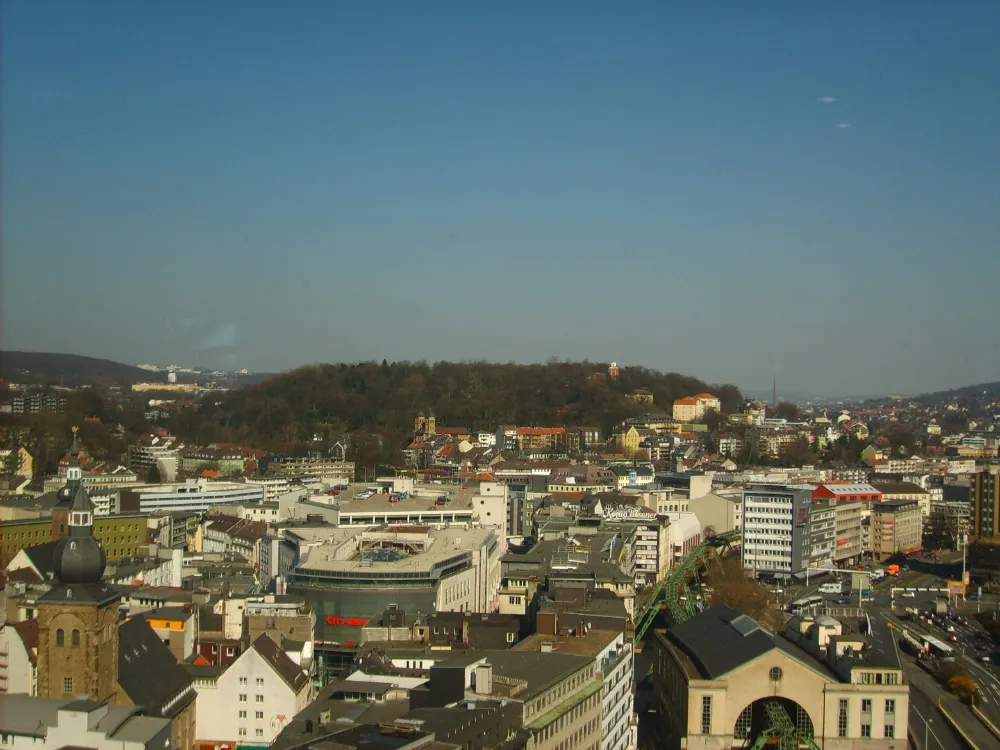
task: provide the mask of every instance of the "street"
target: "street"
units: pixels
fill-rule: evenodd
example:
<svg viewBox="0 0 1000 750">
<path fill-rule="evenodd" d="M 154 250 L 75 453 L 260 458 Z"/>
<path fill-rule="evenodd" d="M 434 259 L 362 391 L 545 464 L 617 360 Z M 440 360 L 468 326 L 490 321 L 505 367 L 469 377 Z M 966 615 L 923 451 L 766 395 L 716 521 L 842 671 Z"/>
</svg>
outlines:
<svg viewBox="0 0 1000 750">
<path fill-rule="evenodd" d="M 964 740 L 941 714 L 934 700 L 911 684 L 910 699 L 909 729 L 918 750 L 962 750 L 968 747 Z"/>
<path fill-rule="evenodd" d="M 949 579 L 956 575 L 952 564 L 921 565 L 922 570 L 912 570 L 874 586 L 870 600 L 859 603 L 872 626 L 868 635 L 869 647 L 891 662 L 900 663 L 906 673 L 911 686 L 909 722 L 911 734 L 918 750 L 958 750 L 969 746 L 938 708 L 938 698 L 948 693 L 907 654 L 901 653 L 898 644 L 900 636 L 899 626 L 905 627 L 917 636 L 926 635 L 948 644 L 954 651 L 956 661 L 978 685 L 981 699 L 980 709 L 996 726 L 1000 725 L 1000 659 L 992 659 L 998 650 L 979 622 L 972 616 L 980 609 L 987 611 L 997 605 L 993 602 L 957 602 L 949 616 L 937 617 L 937 625 L 930 617 L 923 621 L 910 619 L 906 613 L 907 608 L 915 608 L 921 612 L 935 612 L 939 593 L 926 590 L 945 588 Z M 782 594 L 785 605 L 802 597 L 819 595 L 820 582 L 810 582 L 809 586 L 789 586 Z M 987 737 L 985 747 L 995 747 L 997 743 L 967 709 L 956 705 L 955 710 L 973 727 L 964 729 Z M 829 607 L 844 607 L 849 599 L 858 607 L 858 593 L 823 594 Z M 915 590 L 891 594 L 893 587 Z"/>
</svg>

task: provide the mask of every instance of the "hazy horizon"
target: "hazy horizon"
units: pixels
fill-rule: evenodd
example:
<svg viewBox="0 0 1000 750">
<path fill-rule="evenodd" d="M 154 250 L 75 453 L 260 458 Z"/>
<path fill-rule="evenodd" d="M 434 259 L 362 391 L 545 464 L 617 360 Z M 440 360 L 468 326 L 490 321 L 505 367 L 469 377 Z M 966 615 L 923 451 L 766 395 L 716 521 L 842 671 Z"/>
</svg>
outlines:
<svg viewBox="0 0 1000 750">
<path fill-rule="evenodd" d="M 476 6 L 450 0 L 422 3 L 145 3 L 14 0 L 3 4 L 2 349 L 76 353 L 115 360 L 275 372 L 318 361 L 611 359 L 767 392 L 775 373 L 781 390 L 827 395 L 920 393 L 1000 380 L 1000 340 L 989 306 L 1000 270 L 1000 96 L 999 6 L 995 3 L 805 4 L 782 0 L 754 7 L 732 1 L 681 8 L 664 3 Z"/>
</svg>

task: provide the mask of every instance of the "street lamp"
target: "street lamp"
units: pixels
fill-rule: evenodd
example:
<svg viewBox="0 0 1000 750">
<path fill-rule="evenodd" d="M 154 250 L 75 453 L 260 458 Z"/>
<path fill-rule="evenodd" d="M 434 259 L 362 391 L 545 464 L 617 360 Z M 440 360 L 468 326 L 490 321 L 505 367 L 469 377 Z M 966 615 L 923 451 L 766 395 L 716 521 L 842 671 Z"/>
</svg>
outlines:
<svg viewBox="0 0 1000 750">
<path fill-rule="evenodd" d="M 924 750 L 927 750 L 929 741 L 929 725 L 933 720 L 929 719 L 925 719 L 925 735 Z"/>
</svg>

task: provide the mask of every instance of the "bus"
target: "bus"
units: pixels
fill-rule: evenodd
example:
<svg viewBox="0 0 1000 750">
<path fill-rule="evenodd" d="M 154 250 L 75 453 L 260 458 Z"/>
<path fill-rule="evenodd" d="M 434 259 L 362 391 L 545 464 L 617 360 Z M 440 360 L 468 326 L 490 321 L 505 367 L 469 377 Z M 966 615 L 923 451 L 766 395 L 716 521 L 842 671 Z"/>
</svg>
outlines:
<svg viewBox="0 0 1000 750">
<path fill-rule="evenodd" d="M 796 614 L 817 607 L 823 604 L 825 600 L 823 596 L 813 595 L 792 602 L 788 607 L 789 613 Z"/>
<path fill-rule="evenodd" d="M 952 657 L 954 652 L 951 646 L 930 635 L 923 635 L 922 638 L 926 645 L 929 652 L 937 657 L 942 658 Z"/>
</svg>

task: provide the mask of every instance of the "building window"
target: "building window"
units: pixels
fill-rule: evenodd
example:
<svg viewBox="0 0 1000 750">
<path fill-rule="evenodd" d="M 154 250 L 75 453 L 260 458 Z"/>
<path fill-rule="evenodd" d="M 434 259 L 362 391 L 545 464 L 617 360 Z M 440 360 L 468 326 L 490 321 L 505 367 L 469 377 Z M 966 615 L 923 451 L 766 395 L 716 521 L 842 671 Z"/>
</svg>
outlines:
<svg viewBox="0 0 1000 750">
<path fill-rule="evenodd" d="M 884 738 L 894 738 L 894 724 L 886 724 L 884 728 Z"/>
<path fill-rule="evenodd" d="M 809 714 L 802 706 L 796 705 L 795 725 L 796 729 L 800 736 L 812 738 L 814 730 Z"/>
<path fill-rule="evenodd" d="M 260 677 L 259 677 L 257 678 L 256 679 L 256 686 L 261 687 L 264 685 L 264 679 Z"/>
<path fill-rule="evenodd" d="M 247 731 L 245 727 L 240 727 L 238 733 L 240 737 L 244 737 L 247 735 Z"/>
<path fill-rule="evenodd" d="M 510 643 L 515 643 L 516 639 L 516 633 L 510 632 L 511 633 L 507 633 L 507 642 Z"/>
<path fill-rule="evenodd" d="M 871 723 L 862 723 L 861 726 L 861 738 L 871 738 Z"/>
<path fill-rule="evenodd" d="M 246 719 L 247 717 L 247 712 L 244 710 L 240 710 L 238 713 L 238 718 L 241 719 Z"/>
<path fill-rule="evenodd" d="M 63 686 L 64 694 L 72 694 L 73 690 L 73 677 L 65 677 L 63 680 Z"/>
<path fill-rule="evenodd" d="M 245 677 L 240 677 L 239 680 L 239 686 L 243 686 L 247 685 L 247 678 Z"/>
<path fill-rule="evenodd" d="M 239 694 L 238 699 L 239 703 L 246 703 L 247 701 L 247 695 L 245 694 Z"/>
<path fill-rule="evenodd" d="M 862 699 L 862 703 L 861 708 L 862 713 L 870 713 L 872 709 L 872 699 Z"/>
<path fill-rule="evenodd" d="M 74 647 L 79 647 L 81 640 L 80 632 L 78 629 L 74 629 L 71 634 L 71 645 Z"/>
<path fill-rule="evenodd" d="M 849 703 L 847 699 L 839 699 L 838 724 L 838 737 L 847 737 L 849 714 Z"/>
<path fill-rule="evenodd" d="M 738 740 L 744 740 L 749 739 L 751 731 L 752 719 L 752 705 L 745 707 L 736 721 L 734 733 L 734 738 Z"/>
<path fill-rule="evenodd" d="M 255 718 L 258 720 L 262 720 L 264 717 L 264 712 L 262 711 L 256 711 L 255 714 Z"/>
<path fill-rule="evenodd" d="M 701 734 L 711 734 L 712 709 L 712 697 L 707 695 L 702 696 L 701 725 Z"/>
<path fill-rule="evenodd" d="M 776 666 L 769 669 L 769 678 L 772 682 L 776 682 L 781 680 L 783 676 L 783 670 L 779 667 Z"/>
<path fill-rule="evenodd" d="M 896 702 L 895 699 L 886 699 L 885 704 L 885 714 L 895 714 L 895 706 Z"/>
<path fill-rule="evenodd" d="M 264 702 L 264 696 L 260 694 L 256 694 L 256 703 L 260 704 Z"/>
<path fill-rule="evenodd" d="M 56 646 L 64 646 L 65 637 L 64 630 L 60 628 L 56 630 Z"/>
</svg>

